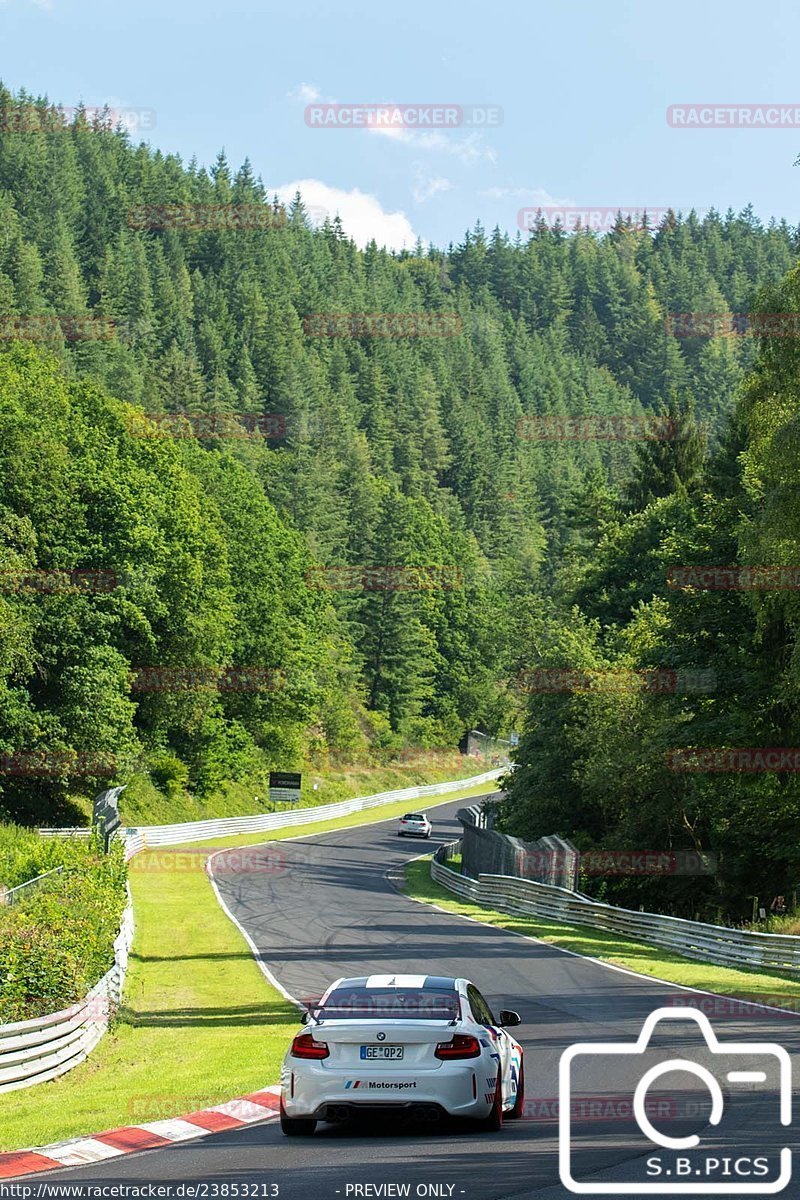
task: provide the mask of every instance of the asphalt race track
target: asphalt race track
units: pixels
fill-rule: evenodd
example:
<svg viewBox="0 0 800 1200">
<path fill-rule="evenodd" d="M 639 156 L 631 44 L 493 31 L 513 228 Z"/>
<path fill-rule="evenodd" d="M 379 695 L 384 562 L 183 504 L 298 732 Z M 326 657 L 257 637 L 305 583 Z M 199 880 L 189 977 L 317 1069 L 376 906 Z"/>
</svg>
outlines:
<svg viewBox="0 0 800 1200">
<path fill-rule="evenodd" d="M 434 1196 L 470 1200 L 511 1197 L 563 1198 L 571 1194 L 559 1181 L 557 1109 L 559 1057 L 570 1044 L 583 1041 L 633 1042 L 653 1009 L 687 1003 L 693 995 L 417 903 L 400 894 L 386 876 L 406 860 L 460 834 L 454 814 L 464 801 L 430 809 L 435 837 L 421 844 L 396 837 L 394 820 L 279 844 L 285 858 L 280 871 L 225 870 L 225 856 L 215 859 L 215 875 L 222 896 L 281 985 L 297 998 L 316 998 L 336 977 L 392 971 L 471 977 L 494 1006 L 519 1010 L 524 1024 L 514 1032 L 525 1048 L 527 1118 L 506 1124 L 500 1133 L 476 1133 L 458 1124 L 409 1127 L 319 1125 L 313 1139 L 286 1139 L 274 1122 L 93 1166 L 53 1172 L 35 1178 L 43 1182 L 273 1182 L 282 1200 L 363 1200 L 367 1197 Z M 728 1185 L 727 1195 L 744 1196 L 760 1176 L 752 1158 L 769 1155 L 770 1174 L 781 1147 L 794 1145 L 796 1134 L 778 1123 L 777 1072 L 757 1058 L 767 1080 L 731 1089 L 719 1069 L 720 1056 L 704 1054 L 699 1028 L 684 1022 L 656 1035 L 656 1062 L 679 1056 L 716 1068 L 727 1101 L 720 1128 L 709 1127 L 709 1092 L 700 1080 L 683 1072 L 666 1074 L 650 1089 L 652 1123 L 672 1138 L 698 1132 L 702 1146 L 690 1152 L 652 1147 L 631 1120 L 630 1103 L 643 1061 L 592 1060 L 575 1075 L 573 1113 L 574 1175 L 583 1182 L 604 1183 L 618 1196 L 614 1180 L 649 1180 L 656 1168 L 645 1169 L 645 1158 L 658 1153 L 666 1195 L 701 1195 L 699 1174 Z M 763 1010 L 754 1015 L 714 1014 L 713 1027 L 722 1040 L 781 1043 L 795 1061 L 800 1045 L 800 1019 Z M 678 1165 L 680 1154 L 692 1154 L 690 1192 L 672 1185 L 690 1169 Z M 800 1197 L 800 1184 L 794 1182 L 780 1195 Z M 735 1066 L 755 1071 L 754 1057 L 747 1056 Z"/>
</svg>

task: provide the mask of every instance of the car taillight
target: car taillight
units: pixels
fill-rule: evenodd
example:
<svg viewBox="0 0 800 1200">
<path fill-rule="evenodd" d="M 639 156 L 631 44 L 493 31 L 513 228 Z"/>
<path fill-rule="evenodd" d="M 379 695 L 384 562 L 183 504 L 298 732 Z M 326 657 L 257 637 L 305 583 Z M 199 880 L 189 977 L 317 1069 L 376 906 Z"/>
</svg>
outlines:
<svg viewBox="0 0 800 1200">
<path fill-rule="evenodd" d="M 480 1043 L 476 1038 L 470 1035 L 455 1035 L 450 1041 L 437 1044 L 435 1052 L 436 1057 L 443 1060 L 464 1059 L 479 1057 L 481 1053 Z"/>
<path fill-rule="evenodd" d="M 293 1041 L 290 1052 L 292 1056 L 305 1059 L 323 1059 L 328 1057 L 330 1052 L 326 1043 L 315 1040 L 311 1033 L 305 1032 L 296 1036 Z"/>
</svg>

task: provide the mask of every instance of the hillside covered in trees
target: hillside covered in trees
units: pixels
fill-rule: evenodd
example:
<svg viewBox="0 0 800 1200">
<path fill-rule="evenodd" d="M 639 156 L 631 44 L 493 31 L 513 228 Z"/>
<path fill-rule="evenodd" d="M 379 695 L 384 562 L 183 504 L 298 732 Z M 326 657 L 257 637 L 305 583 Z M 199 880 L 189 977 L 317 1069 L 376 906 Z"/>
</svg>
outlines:
<svg viewBox="0 0 800 1200">
<path fill-rule="evenodd" d="M 0 90 L 0 110 L 19 115 L 0 134 L 0 575 L 10 582 L 32 571 L 107 572 L 108 587 L 0 589 L 0 754 L 60 754 L 56 771 L 0 774 L 0 818 L 55 821 L 69 817 L 69 795 L 103 782 L 102 755 L 111 756 L 116 780 L 144 774 L 164 793 L 210 794 L 232 780 L 263 785 L 266 770 L 408 747 L 453 747 L 470 727 L 501 736 L 525 729 L 505 822 L 524 837 L 559 831 L 585 845 L 702 847 L 725 856 L 720 882 L 703 883 L 709 904 L 758 891 L 756 859 L 778 853 L 787 888 L 798 863 L 786 833 L 797 812 L 792 776 L 675 774 L 664 766 L 667 749 L 690 745 L 790 745 L 796 718 L 793 593 L 690 592 L 667 586 L 672 564 L 790 561 L 800 515 L 792 430 L 796 340 L 741 338 L 675 338 L 668 313 L 750 312 L 772 287 L 784 313 L 797 293 L 795 232 L 785 223 L 763 227 L 751 212 L 672 215 L 653 231 L 622 223 L 607 236 L 538 227 L 525 239 L 474 228 L 456 245 L 393 254 L 373 244 L 359 251 L 335 220 L 313 228 L 300 197 L 286 210 L 268 196 L 247 162 L 234 170 L 221 155 L 210 170 L 131 142 L 125 133 L 81 118 L 61 127 L 44 102 Z M 713 670 L 713 688 L 689 694 L 527 693 L 519 673 L 540 668 Z M 456 314 L 449 336 L 317 336 L 309 318 L 326 314 Z M 152 206 L 256 206 L 271 217 L 255 228 L 149 227 L 136 216 Z M 629 423 L 672 420 L 677 435 L 661 442 L 630 438 L 542 438 L 540 430 L 577 415 Z M 147 669 L 265 671 L 259 687 L 137 685 Z M 445 586 L 352 586 L 361 568 L 413 569 Z M 111 336 L 74 336 L 84 317 L 108 320 Z M 237 414 L 280 416 L 278 422 L 239 424 Z M 218 417 L 217 432 L 194 418 Z"/>
</svg>

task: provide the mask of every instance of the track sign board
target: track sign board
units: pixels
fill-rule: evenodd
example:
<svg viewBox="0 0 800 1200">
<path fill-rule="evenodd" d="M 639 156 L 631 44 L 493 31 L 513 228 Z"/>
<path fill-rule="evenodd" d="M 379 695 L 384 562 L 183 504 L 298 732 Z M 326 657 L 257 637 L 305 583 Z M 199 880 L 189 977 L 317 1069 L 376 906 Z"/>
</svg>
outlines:
<svg viewBox="0 0 800 1200">
<path fill-rule="evenodd" d="M 301 796 L 301 781 L 302 777 L 300 773 L 286 772 L 270 772 L 269 781 L 269 796 L 271 801 L 276 802 L 299 803 Z"/>
<path fill-rule="evenodd" d="M 124 785 L 102 791 L 94 800 L 92 826 L 100 828 L 104 841 L 104 849 L 108 852 L 113 834 L 120 827 L 121 821 L 118 810 L 119 797 Z"/>
</svg>

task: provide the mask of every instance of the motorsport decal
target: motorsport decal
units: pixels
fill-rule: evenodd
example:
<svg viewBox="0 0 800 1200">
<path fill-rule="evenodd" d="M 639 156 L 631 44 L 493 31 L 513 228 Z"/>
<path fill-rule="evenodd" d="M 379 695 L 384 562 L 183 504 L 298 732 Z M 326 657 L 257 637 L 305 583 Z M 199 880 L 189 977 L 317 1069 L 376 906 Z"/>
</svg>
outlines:
<svg viewBox="0 0 800 1200">
<path fill-rule="evenodd" d="M 363 1086 L 368 1089 L 391 1090 L 403 1090 L 417 1087 L 417 1081 L 390 1081 L 358 1080 L 347 1080 L 345 1083 L 345 1089 L 355 1089 Z"/>
</svg>

